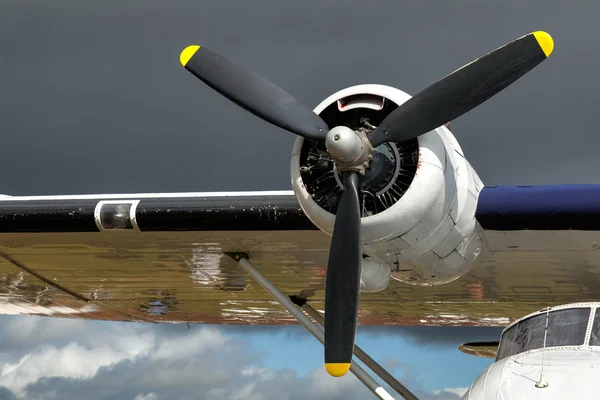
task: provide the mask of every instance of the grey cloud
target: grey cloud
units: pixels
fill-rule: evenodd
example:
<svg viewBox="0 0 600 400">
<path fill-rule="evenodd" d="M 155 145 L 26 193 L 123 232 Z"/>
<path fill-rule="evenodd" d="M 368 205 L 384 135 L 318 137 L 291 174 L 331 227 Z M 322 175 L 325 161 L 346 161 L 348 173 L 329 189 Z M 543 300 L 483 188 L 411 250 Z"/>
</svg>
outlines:
<svg viewBox="0 0 600 400">
<path fill-rule="evenodd" d="M 4 387 L 0 387 L 0 397 L 1 399 L 10 400 L 18 400 L 18 399 L 11 391 Z"/>
<path fill-rule="evenodd" d="M 4 133 L 0 154 L 0 191 L 12 194 L 260 189 L 289 188 L 289 159 L 294 136 L 266 124 L 222 98 L 186 73 L 178 63 L 179 52 L 188 44 L 199 42 L 272 79 L 310 106 L 337 90 L 353 84 L 372 82 L 396 86 L 412 94 L 464 64 L 517 37 L 536 29 L 548 30 L 556 39 L 556 49 L 551 58 L 498 96 L 453 123 L 454 130 L 470 161 L 487 184 L 600 183 L 596 172 L 600 162 L 595 155 L 600 139 L 595 133 L 596 72 L 600 67 L 600 57 L 591 50 L 598 39 L 595 20 L 600 2 L 580 0 L 577 6 L 560 0 L 511 1 L 484 3 L 474 0 L 455 2 L 369 1 L 310 1 L 282 3 L 270 0 L 191 1 L 107 1 L 84 6 L 71 0 L 62 0 L 45 3 L 37 1 L 11 2 L 0 4 L 0 79 L 3 89 L 0 98 L 0 130 Z"/>
<path fill-rule="evenodd" d="M 435 345 L 443 347 L 456 347 L 463 343 L 477 341 L 495 341 L 499 340 L 503 327 L 489 327 L 447 326 L 441 327 L 419 326 L 369 326 L 367 327 L 359 327 L 360 334 L 374 335 L 399 336 L 410 340 L 418 345 Z"/>
</svg>

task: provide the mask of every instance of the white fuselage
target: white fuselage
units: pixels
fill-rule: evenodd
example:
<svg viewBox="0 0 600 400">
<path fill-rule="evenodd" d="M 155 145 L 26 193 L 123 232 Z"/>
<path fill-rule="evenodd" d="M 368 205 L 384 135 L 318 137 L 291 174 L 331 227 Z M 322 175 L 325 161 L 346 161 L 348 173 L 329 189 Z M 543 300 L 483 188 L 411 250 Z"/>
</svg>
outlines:
<svg viewBox="0 0 600 400">
<path fill-rule="evenodd" d="M 509 357 L 496 362 L 486 369 L 477 379 L 464 396 L 462 400 L 531 400 L 596 399 L 600 398 L 600 347 L 581 346 L 570 348 L 543 349 L 532 350 Z M 540 376 L 543 362 L 543 380 L 549 383 L 547 387 L 539 388 L 535 384 L 540 381 Z"/>
</svg>

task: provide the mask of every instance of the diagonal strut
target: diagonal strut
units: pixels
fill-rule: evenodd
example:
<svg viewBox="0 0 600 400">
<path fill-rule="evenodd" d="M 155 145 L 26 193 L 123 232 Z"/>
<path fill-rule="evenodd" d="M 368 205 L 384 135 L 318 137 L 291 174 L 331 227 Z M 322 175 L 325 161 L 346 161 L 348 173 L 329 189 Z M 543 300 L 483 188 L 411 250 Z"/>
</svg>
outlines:
<svg viewBox="0 0 600 400">
<path fill-rule="evenodd" d="M 324 345 L 324 333 L 317 323 L 313 322 L 293 300 L 282 292 L 271 282 L 250 262 L 246 253 L 224 253 L 235 261 L 271 295 L 275 300 L 295 317 L 298 322 L 302 325 L 319 341 Z M 350 371 L 378 398 L 382 400 L 394 400 L 394 398 L 382 387 L 362 368 L 355 362 L 355 361 L 351 361 Z M 410 391 L 394 379 L 404 390 L 404 394 L 396 389 L 406 400 L 419 400 Z M 366 356 L 377 365 L 371 358 Z M 355 353 L 357 348 L 355 345 Z"/>
</svg>

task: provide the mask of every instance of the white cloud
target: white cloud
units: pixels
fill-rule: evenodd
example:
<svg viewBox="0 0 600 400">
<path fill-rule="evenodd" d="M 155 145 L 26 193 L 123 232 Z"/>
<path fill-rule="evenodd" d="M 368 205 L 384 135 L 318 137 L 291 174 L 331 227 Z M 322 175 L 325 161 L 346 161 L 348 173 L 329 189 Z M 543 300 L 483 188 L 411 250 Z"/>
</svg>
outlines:
<svg viewBox="0 0 600 400">
<path fill-rule="evenodd" d="M 215 328 L 210 327 L 205 328 L 186 335 L 185 340 L 179 338 L 171 338 L 159 343 L 150 356 L 156 360 L 164 360 L 173 361 L 188 358 L 202 353 L 208 350 L 216 350 L 220 349 L 226 344 L 227 340 L 224 335 Z"/>
<path fill-rule="evenodd" d="M 19 395 L 25 395 L 27 386 L 36 382 L 41 378 L 56 377 L 76 379 L 89 379 L 94 377 L 100 368 L 113 365 L 120 361 L 133 358 L 148 351 L 148 346 L 143 346 L 143 338 L 140 338 L 138 343 L 126 352 L 117 350 L 106 346 L 94 348 L 86 348 L 77 343 L 71 343 L 61 348 L 50 346 L 44 346 L 33 352 L 26 354 L 15 364 L 5 363 L 0 374 L 0 385 L 4 386 Z"/>
<path fill-rule="evenodd" d="M 456 394 L 457 395 L 462 397 L 466 393 L 469 388 L 470 387 L 462 387 L 458 388 L 454 388 L 446 389 L 444 391 Z"/>
<path fill-rule="evenodd" d="M 440 396 L 441 395 L 448 394 L 452 394 L 457 396 L 460 398 L 462 398 L 469 388 L 470 387 L 459 387 L 455 388 L 448 388 L 440 390 L 432 391 L 432 394 Z"/>
<path fill-rule="evenodd" d="M 149 393 L 145 394 L 140 394 L 135 397 L 134 400 L 158 400 L 158 395 L 157 397 L 156 393 Z"/>
<path fill-rule="evenodd" d="M 9 319 L 3 327 L 3 332 L 7 340 L 18 343 L 37 342 L 50 340 L 59 338 L 70 337 L 80 334 L 86 330 L 86 321 L 79 319 L 74 319 L 64 318 L 60 320 L 61 323 L 57 324 L 55 319 L 47 317 L 42 317 L 24 316 Z"/>
<path fill-rule="evenodd" d="M 0 318 L 6 340 L 0 344 L 3 349 L 12 349 L 11 357 L 0 357 L 0 394 L 5 397 L 2 386 L 8 389 L 15 399 L 42 400 L 56 398 L 63 400 L 79 399 L 84 392 L 89 399 L 154 400 L 165 398 L 196 399 L 200 393 L 205 400 L 230 399 L 266 400 L 276 398 L 283 400 L 318 399 L 360 399 L 371 396 L 369 391 L 351 374 L 335 379 L 329 377 L 322 365 L 312 371 L 305 377 L 299 377 L 293 369 L 266 369 L 260 354 L 253 352 L 250 343 L 229 334 L 229 330 L 210 326 L 195 326 L 190 331 L 184 326 L 84 321 L 16 316 Z M 427 400 L 459 400 L 461 388 L 453 388 L 430 393 L 418 392 L 418 397 Z M 402 364 L 403 381 L 408 387 L 419 388 L 419 383 Z M 20 328 L 23 335 L 15 335 Z"/>
</svg>

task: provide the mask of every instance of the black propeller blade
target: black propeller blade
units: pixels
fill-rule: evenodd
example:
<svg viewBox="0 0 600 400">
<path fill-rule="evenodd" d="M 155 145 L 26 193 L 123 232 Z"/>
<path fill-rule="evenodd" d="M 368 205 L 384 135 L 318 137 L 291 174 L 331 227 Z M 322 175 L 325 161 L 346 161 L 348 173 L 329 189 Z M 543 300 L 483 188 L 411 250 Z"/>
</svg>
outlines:
<svg viewBox="0 0 600 400">
<path fill-rule="evenodd" d="M 338 205 L 329 256 L 326 281 L 324 337 L 325 341 L 325 362 L 328 373 L 333 376 L 342 376 L 349 370 L 353 354 L 358 312 L 362 251 L 361 218 L 358 190 L 358 173 L 354 171 L 343 172 L 343 183 L 345 188 Z"/>
<path fill-rule="evenodd" d="M 180 62 L 187 70 L 218 92 L 233 102 L 264 120 L 298 135 L 308 138 L 324 140 L 329 130 L 327 124 L 316 114 L 278 86 L 255 73 L 246 70 L 234 64 L 229 60 L 205 48 L 198 46 L 189 46 L 180 54 Z"/>
<path fill-rule="evenodd" d="M 552 38 L 545 32 L 539 31 L 524 36 L 468 64 L 428 87 L 407 101 L 387 116 L 377 129 L 370 133 L 369 139 L 374 148 L 386 141 L 401 142 L 415 138 L 459 117 L 487 100 L 511 84 L 547 58 L 553 50 L 554 44 Z"/>
</svg>

